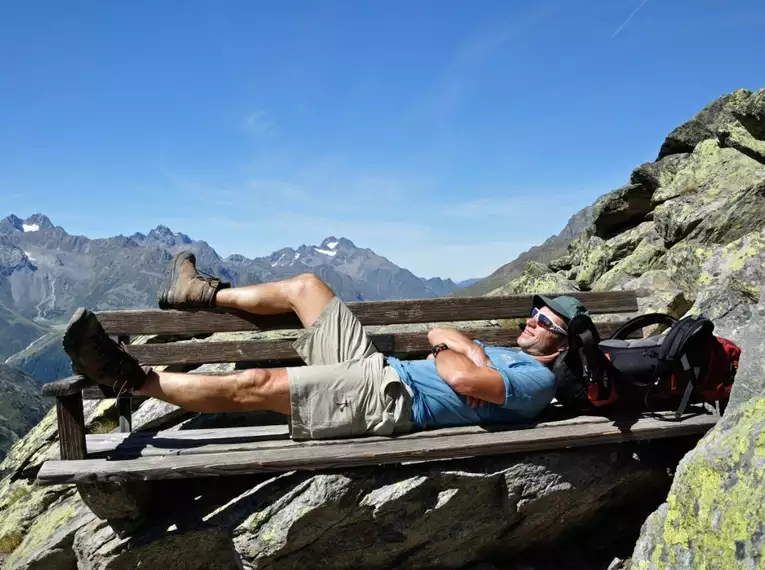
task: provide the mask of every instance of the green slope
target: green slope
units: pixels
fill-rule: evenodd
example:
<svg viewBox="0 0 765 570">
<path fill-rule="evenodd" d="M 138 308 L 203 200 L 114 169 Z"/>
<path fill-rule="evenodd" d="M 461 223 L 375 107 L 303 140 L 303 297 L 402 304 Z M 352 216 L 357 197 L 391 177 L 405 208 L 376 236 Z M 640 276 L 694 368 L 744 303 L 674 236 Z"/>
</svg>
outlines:
<svg viewBox="0 0 765 570">
<path fill-rule="evenodd" d="M 25 349 L 33 341 L 47 333 L 50 329 L 21 316 L 0 304 L 0 362 L 12 355 Z"/>
<path fill-rule="evenodd" d="M 39 422 L 52 403 L 42 399 L 40 386 L 29 376 L 4 364 L 0 364 L 0 460 L 4 457 L 11 445 Z"/>
</svg>

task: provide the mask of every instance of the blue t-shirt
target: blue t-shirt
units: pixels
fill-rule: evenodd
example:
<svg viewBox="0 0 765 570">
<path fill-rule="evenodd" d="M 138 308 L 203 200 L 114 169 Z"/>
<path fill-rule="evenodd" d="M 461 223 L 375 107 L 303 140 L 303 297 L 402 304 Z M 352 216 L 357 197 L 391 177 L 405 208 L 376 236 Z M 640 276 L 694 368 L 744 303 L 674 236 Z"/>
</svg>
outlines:
<svg viewBox="0 0 765 570">
<path fill-rule="evenodd" d="M 467 405 L 465 397 L 455 392 L 439 375 L 434 360 L 403 361 L 393 357 L 387 357 L 388 364 L 394 368 L 403 382 L 411 388 L 413 393 L 412 420 L 418 428 L 428 428 L 473 425 L 491 423 L 510 423 L 528 420 L 539 414 L 552 400 L 555 394 L 555 378 L 553 372 L 531 356 L 516 349 L 488 347 L 479 341 L 474 341 L 484 348 L 493 368 L 499 371 L 505 384 L 505 401 L 503 405 L 488 403 L 474 408 Z"/>
</svg>

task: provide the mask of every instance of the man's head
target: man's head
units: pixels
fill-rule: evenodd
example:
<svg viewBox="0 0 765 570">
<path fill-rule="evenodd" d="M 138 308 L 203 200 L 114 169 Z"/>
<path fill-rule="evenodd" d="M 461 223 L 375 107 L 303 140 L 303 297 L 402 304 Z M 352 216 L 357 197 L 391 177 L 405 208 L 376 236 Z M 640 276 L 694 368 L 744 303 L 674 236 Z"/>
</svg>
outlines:
<svg viewBox="0 0 765 570">
<path fill-rule="evenodd" d="M 580 314 L 590 315 L 587 310 L 576 298 L 568 296 L 560 296 L 552 298 L 536 294 L 533 298 L 532 316 L 527 319 L 525 328 L 517 340 L 518 346 L 525 352 L 533 356 L 548 356 L 553 355 L 565 348 L 567 340 L 567 326 L 570 320 Z"/>
</svg>

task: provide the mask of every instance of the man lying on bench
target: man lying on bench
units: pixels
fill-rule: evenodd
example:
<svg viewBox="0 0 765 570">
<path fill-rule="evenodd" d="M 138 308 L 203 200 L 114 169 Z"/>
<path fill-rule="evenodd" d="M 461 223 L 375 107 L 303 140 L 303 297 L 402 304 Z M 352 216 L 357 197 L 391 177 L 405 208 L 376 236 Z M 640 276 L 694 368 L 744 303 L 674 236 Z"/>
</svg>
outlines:
<svg viewBox="0 0 765 570">
<path fill-rule="evenodd" d="M 275 369 L 249 369 L 223 376 L 161 372 L 142 365 L 104 331 L 93 312 L 79 308 L 67 326 L 63 344 L 74 371 L 123 393 L 138 393 L 178 405 L 186 410 L 203 413 L 271 410 L 290 416 L 292 439 L 308 439 L 391 434 L 416 429 L 527 421 L 541 412 L 555 396 L 555 378 L 549 367 L 566 344 L 566 322 L 587 309 L 575 298 L 534 296 L 531 316 L 516 343 L 521 350 L 486 346 L 451 328 L 433 328 L 427 335 L 433 347 L 428 359 L 404 361 L 378 353 L 358 320 L 321 279 L 310 273 L 280 281 L 239 287 L 197 272 L 194 254 L 186 252 L 176 255 L 158 292 L 158 302 L 161 309 L 180 309 L 216 306 L 261 315 L 295 312 L 304 326 L 293 346 L 308 366 Z"/>
</svg>

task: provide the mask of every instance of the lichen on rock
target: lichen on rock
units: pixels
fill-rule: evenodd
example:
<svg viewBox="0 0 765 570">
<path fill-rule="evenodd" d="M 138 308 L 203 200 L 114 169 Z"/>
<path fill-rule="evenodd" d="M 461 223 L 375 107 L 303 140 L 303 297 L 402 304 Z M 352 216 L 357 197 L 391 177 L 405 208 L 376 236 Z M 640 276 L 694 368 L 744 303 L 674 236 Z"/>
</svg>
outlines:
<svg viewBox="0 0 765 570">
<path fill-rule="evenodd" d="M 732 414 L 726 416 L 681 463 L 666 503 L 647 520 L 633 554 L 630 568 L 634 570 L 693 569 L 701 568 L 727 570 L 762 568 L 765 545 L 765 501 L 760 499 L 765 480 L 765 396 L 751 400 Z"/>
</svg>

